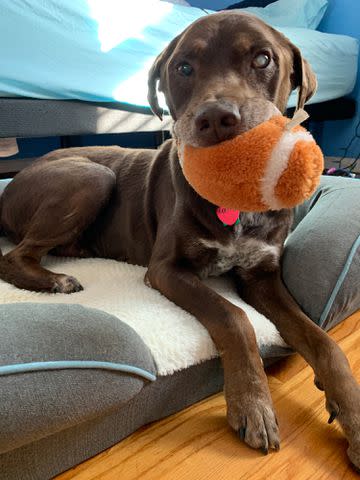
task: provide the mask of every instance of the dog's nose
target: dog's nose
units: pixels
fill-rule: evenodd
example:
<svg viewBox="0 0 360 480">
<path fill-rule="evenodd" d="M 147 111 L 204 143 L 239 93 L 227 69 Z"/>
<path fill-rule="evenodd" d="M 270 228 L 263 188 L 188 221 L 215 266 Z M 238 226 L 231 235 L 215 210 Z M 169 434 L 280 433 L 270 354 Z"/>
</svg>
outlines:
<svg viewBox="0 0 360 480">
<path fill-rule="evenodd" d="M 216 102 L 209 102 L 201 106 L 195 116 L 195 127 L 197 135 L 202 141 L 209 145 L 228 139 L 232 138 L 238 134 L 241 118 L 238 107 L 232 104 L 223 104 Z"/>
</svg>

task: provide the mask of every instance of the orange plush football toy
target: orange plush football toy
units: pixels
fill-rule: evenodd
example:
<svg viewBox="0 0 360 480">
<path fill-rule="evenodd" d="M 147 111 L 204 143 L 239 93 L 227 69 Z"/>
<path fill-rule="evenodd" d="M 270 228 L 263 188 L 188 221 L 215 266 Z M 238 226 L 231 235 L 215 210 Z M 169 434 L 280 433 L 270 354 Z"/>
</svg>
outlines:
<svg viewBox="0 0 360 480">
<path fill-rule="evenodd" d="M 185 177 L 198 194 L 219 207 L 247 212 L 259 212 L 293 207 L 309 198 L 318 185 L 323 168 L 323 155 L 310 133 L 299 125 L 308 115 L 302 110 L 298 110 L 292 119 L 277 115 L 234 138 L 209 147 L 196 147 L 185 145 L 180 156 Z"/>
</svg>

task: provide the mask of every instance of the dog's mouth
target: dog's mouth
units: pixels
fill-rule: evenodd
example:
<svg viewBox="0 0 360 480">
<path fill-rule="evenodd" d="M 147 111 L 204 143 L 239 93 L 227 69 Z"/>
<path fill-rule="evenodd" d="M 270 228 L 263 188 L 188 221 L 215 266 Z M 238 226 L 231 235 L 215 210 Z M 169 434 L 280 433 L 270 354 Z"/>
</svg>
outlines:
<svg viewBox="0 0 360 480">
<path fill-rule="evenodd" d="M 259 98 L 249 98 L 239 106 L 228 108 L 228 104 L 220 101 L 220 109 L 217 104 L 211 105 L 212 110 L 206 109 L 207 105 L 205 107 L 197 109 L 196 113 L 191 112 L 183 115 L 174 123 L 173 130 L 173 135 L 177 142 L 180 158 L 182 146 L 188 145 L 194 147 L 210 147 L 220 144 L 225 141 L 231 140 L 264 122 L 276 115 L 281 115 L 279 109 L 270 101 Z"/>
</svg>

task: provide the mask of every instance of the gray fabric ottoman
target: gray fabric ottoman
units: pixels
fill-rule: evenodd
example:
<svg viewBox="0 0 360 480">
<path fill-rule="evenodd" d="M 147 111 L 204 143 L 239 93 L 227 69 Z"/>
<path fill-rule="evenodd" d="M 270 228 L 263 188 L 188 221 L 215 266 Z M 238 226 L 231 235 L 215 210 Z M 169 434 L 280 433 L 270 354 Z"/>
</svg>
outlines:
<svg viewBox="0 0 360 480">
<path fill-rule="evenodd" d="M 215 358 L 188 367 L 168 375 L 159 375 L 151 352 L 140 336 L 127 324 L 105 312 L 72 304 L 9 303 L 0 306 L 0 467 L 0 480 L 45 480 L 79 463 L 121 440 L 146 423 L 162 418 L 222 389 L 223 378 L 219 360 Z M 301 306 L 315 322 L 328 329 L 360 307 L 360 209 L 360 181 L 325 177 L 312 199 L 296 209 L 294 229 L 287 241 L 283 259 L 283 279 Z M 287 354 L 290 350 L 268 345 L 260 350 L 268 363 L 281 353 Z"/>
</svg>

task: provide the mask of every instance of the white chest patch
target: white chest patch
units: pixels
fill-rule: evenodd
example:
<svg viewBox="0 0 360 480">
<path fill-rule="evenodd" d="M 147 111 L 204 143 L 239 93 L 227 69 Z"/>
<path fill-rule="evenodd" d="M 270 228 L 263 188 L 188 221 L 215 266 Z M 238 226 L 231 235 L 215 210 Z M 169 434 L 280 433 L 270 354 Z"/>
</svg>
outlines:
<svg viewBox="0 0 360 480">
<path fill-rule="evenodd" d="M 247 237 L 234 238 L 230 243 L 225 245 L 217 241 L 205 240 L 200 240 L 201 244 L 208 248 L 217 250 L 214 260 L 210 263 L 199 273 L 202 278 L 210 276 L 217 276 L 227 272 L 236 267 L 240 267 L 247 270 L 253 268 L 261 262 L 266 259 L 274 264 L 274 266 L 278 264 L 280 255 L 280 249 L 276 246 L 267 244 L 261 240 Z"/>
</svg>

